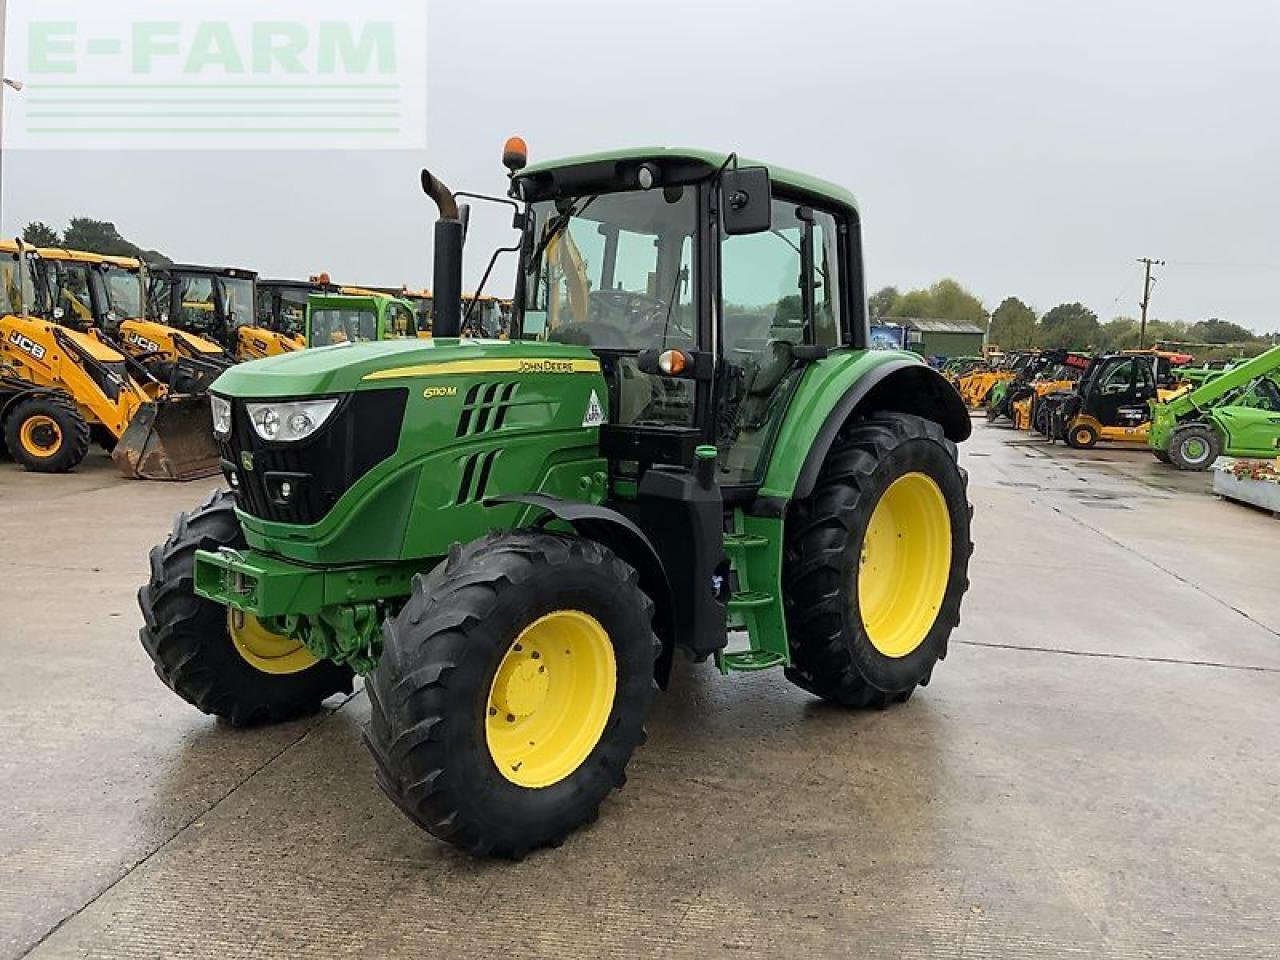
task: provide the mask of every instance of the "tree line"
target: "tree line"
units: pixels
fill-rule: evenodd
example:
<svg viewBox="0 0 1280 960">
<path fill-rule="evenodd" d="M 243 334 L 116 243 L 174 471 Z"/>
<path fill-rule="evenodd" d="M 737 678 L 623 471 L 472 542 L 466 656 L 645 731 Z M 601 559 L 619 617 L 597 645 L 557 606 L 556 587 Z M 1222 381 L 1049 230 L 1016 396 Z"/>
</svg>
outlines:
<svg viewBox="0 0 1280 960">
<path fill-rule="evenodd" d="M 1134 317 L 1118 316 L 1102 323 L 1095 312 L 1080 302 L 1062 303 L 1040 315 L 1019 297 L 1006 297 L 989 313 L 981 300 L 953 279 L 946 278 L 926 288 L 902 292 L 890 285 L 877 291 L 868 298 L 872 318 L 900 318 L 943 319 L 968 322 L 984 328 L 990 323 L 988 342 L 1009 351 L 1037 348 L 1060 348 L 1091 352 L 1106 352 L 1138 348 L 1141 324 Z M 1145 344 L 1186 345 L 1185 350 L 1205 362 L 1256 354 L 1280 341 L 1280 332 L 1263 335 L 1237 324 L 1214 317 L 1198 321 L 1170 320 L 1148 320 Z"/>
<path fill-rule="evenodd" d="M 122 237 L 114 223 L 86 217 L 77 217 L 71 219 L 61 234 L 44 222 L 36 221 L 28 224 L 23 230 L 22 239 L 27 244 L 38 247 L 57 247 L 109 256 L 126 257 L 143 260 L 149 263 L 172 263 L 170 259 L 159 251 L 143 248 Z"/>
</svg>

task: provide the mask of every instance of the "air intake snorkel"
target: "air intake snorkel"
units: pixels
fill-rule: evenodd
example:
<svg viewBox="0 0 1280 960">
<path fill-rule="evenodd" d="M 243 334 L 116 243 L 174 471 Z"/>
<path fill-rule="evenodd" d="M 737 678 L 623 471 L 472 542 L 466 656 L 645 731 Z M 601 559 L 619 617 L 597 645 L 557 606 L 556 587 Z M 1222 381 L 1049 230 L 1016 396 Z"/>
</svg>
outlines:
<svg viewBox="0 0 1280 960">
<path fill-rule="evenodd" d="M 458 205 L 450 190 L 428 171 L 424 169 L 421 175 L 422 188 L 437 206 L 439 213 L 434 232 L 433 299 L 433 338 L 457 338 L 461 332 L 462 261 L 465 230 Z"/>
</svg>

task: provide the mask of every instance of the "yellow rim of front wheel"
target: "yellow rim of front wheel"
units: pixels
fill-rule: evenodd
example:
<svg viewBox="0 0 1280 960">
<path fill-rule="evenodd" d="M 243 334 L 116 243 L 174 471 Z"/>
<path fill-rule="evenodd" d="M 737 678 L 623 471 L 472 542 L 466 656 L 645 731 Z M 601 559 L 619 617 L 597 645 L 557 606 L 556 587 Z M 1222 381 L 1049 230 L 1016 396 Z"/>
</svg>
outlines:
<svg viewBox="0 0 1280 960">
<path fill-rule="evenodd" d="M 527 788 L 546 788 L 568 777 L 582 765 L 600 740 L 612 711 L 617 685 L 617 666 L 610 635 L 594 617 L 577 610 L 563 610 L 544 615 L 524 629 L 504 655 L 492 682 L 486 707 L 485 728 L 487 747 L 498 770 L 508 781 Z"/>
<path fill-rule="evenodd" d="M 24 420 L 20 430 L 20 441 L 25 452 L 34 457 L 47 458 L 56 454 L 62 443 L 62 433 L 56 421 L 47 415 L 37 415 Z"/>
<path fill-rule="evenodd" d="M 894 481 L 879 499 L 864 536 L 858 572 L 858 600 L 863 624 L 874 648 L 886 657 L 897 658 L 909 655 L 923 643 L 935 623 L 946 593 L 952 560 L 952 528 L 946 499 L 935 480 L 919 472 L 906 474 Z"/>
<path fill-rule="evenodd" d="M 241 657 L 257 670 L 268 674 L 283 675 L 298 673 L 314 665 L 317 661 L 314 655 L 299 641 L 267 630 L 255 616 L 235 610 L 228 610 L 228 629 L 235 648 Z"/>
</svg>

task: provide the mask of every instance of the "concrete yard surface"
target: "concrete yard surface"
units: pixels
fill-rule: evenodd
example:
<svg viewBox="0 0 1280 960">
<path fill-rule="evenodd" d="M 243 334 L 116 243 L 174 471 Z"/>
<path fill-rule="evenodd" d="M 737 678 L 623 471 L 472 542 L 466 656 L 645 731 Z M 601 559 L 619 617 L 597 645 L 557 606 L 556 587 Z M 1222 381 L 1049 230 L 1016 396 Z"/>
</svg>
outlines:
<svg viewBox="0 0 1280 960">
<path fill-rule="evenodd" d="M 976 511 L 971 591 L 948 658 L 906 706 L 855 714 L 818 703 L 775 672 L 721 678 L 711 665 L 678 664 L 674 687 L 655 702 L 648 740 L 596 824 L 519 863 L 472 860 L 420 832 L 380 794 L 360 734 L 369 710 L 364 693 L 330 702 L 325 714 L 276 727 L 238 732 L 186 706 L 157 680 L 136 636 L 140 620 L 134 594 L 146 575 L 148 547 L 163 538 L 176 511 L 197 505 L 217 483 L 160 484 L 125 481 L 97 454 L 71 476 L 36 476 L 0 461 L 0 944 L 0 958 L 523 957 L 1101 957 L 1274 958 L 1280 951 L 1280 521 L 1211 497 L 1209 475 L 1178 474 L 1142 449 L 1069 450 L 978 422 L 963 455 Z"/>
</svg>

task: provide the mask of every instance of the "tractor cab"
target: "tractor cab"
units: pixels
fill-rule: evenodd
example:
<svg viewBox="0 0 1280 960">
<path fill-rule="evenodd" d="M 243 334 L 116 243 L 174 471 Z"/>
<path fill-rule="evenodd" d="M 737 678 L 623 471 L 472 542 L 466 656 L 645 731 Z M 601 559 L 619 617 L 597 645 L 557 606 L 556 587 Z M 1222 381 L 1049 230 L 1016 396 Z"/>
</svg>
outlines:
<svg viewBox="0 0 1280 960">
<path fill-rule="evenodd" d="M 763 485 L 777 429 L 806 370 L 835 350 L 866 347 L 866 320 L 860 264 L 855 257 L 859 224 L 852 196 L 776 170 L 756 180 L 742 210 L 724 210 L 714 182 L 717 161 L 708 155 L 659 153 L 652 159 L 639 155 L 613 163 L 586 161 L 525 170 L 513 179 L 513 194 L 526 201 L 524 248 L 512 318 L 512 338 L 584 345 L 599 357 L 609 386 L 609 422 L 602 430 L 602 444 L 617 475 L 640 476 L 650 465 L 691 466 L 699 444 L 716 447 L 718 483 L 728 498 L 751 500 Z M 717 230 L 707 227 L 716 210 L 721 219 Z"/>
<path fill-rule="evenodd" d="M 137 259 L 54 248 L 40 248 L 29 251 L 28 260 L 49 318 L 81 330 L 95 328 L 107 336 L 118 340 L 123 322 L 140 319 L 144 314 L 145 265 Z"/>
<path fill-rule="evenodd" d="M 52 248 L 38 248 L 28 258 L 37 288 L 37 302 L 43 315 L 47 318 L 82 333 L 99 326 L 109 313 L 105 288 L 96 268 L 103 262 L 99 255 Z"/>
<path fill-rule="evenodd" d="M 417 335 L 417 320 L 412 305 L 407 301 L 386 295 L 313 294 L 309 297 L 305 321 L 305 340 L 307 348 L 329 346 L 346 343 L 371 342 L 382 340 L 412 338 Z"/>
<path fill-rule="evenodd" d="M 0 316 L 29 314 L 34 311 L 36 302 L 36 292 L 32 270 L 28 267 L 26 248 L 21 244 L 10 241 L 0 241 Z"/>
<path fill-rule="evenodd" d="M 305 341 L 305 330 L 308 301 L 313 294 L 333 293 L 337 289 L 325 273 L 306 281 L 282 280 L 259 280 L 257 284 L 257 326 L 301 343 Z"/>
<path fill-rule="evenodd" d="M 152 267 L 147 292 L 148 314 L 151 319 L 215 342 L 238 361 L 242 361 L 291 352 L 300 348 L 293 338 L 257 325 L 257 274 L 249 270 L 175 264 Z"/>
</svg>

